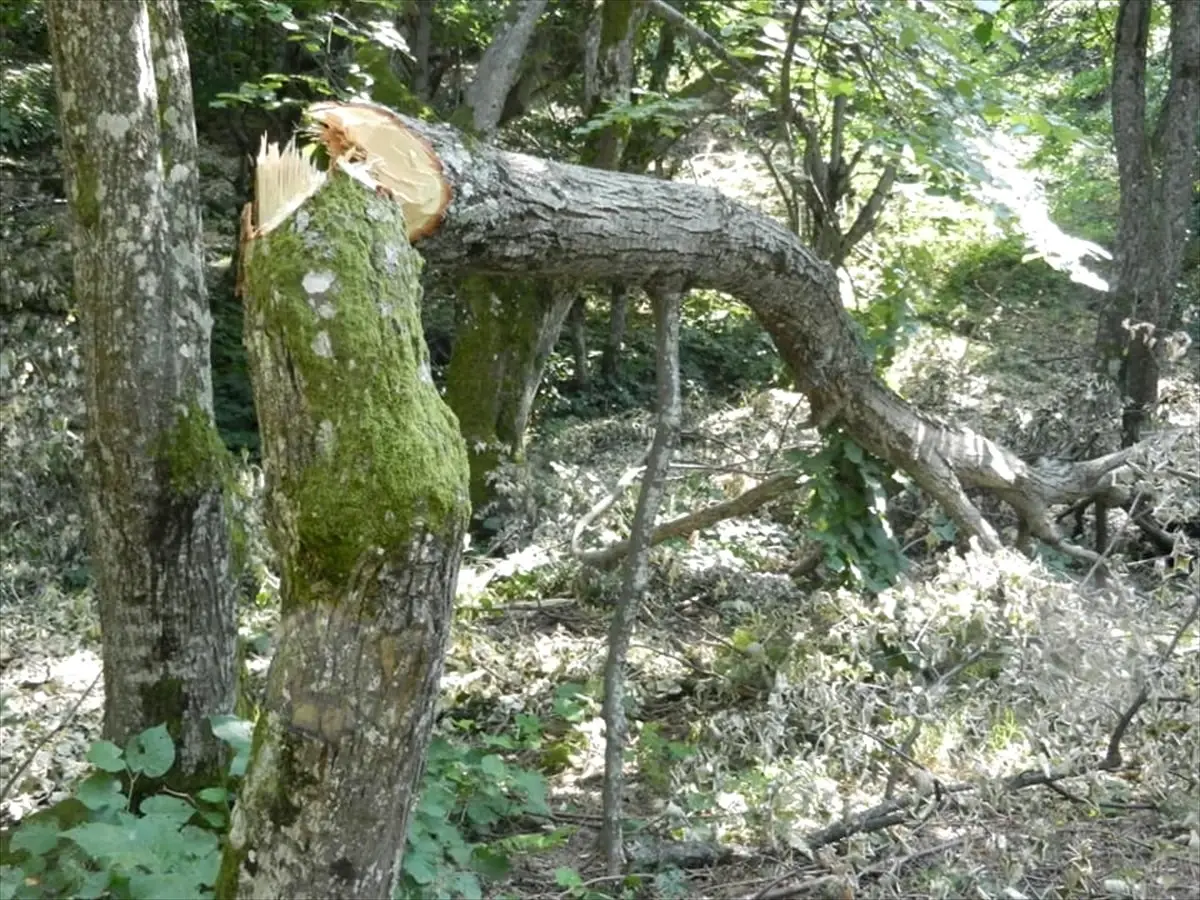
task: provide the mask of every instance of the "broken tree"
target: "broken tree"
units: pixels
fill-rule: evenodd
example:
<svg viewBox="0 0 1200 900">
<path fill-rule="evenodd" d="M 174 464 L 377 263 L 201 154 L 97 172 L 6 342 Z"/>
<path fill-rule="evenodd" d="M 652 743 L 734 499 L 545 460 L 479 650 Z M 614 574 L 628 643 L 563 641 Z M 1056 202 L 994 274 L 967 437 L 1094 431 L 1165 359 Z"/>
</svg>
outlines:
<svg viewBox="0 0 1200 900">
<path fill-rule="evenodd" d="M 292 148 L 263 147 L 256 172 L 254 209 L 243 214 L 242 279 L 248 347 L 262 434 L 268 534 L 279 560 L 282 583 L 281 623 L 250 767 L 235 813 L 217 890 L 219 897 L 391 897 L 433 721 L 467 519 L 467 458 L 457 422 L 433 384 L 420 322 L 419 258 L 408 241 L 436 229 L 449 195 L 438 165 L 419 140 L 389 126 L 369 167 L 364 166 L 350 130 L 372 134 L 375 122 L 348 122 L 316 109 L 323 140 L 334 162 L 327 174 L 316 170 Z"/>
</svg>

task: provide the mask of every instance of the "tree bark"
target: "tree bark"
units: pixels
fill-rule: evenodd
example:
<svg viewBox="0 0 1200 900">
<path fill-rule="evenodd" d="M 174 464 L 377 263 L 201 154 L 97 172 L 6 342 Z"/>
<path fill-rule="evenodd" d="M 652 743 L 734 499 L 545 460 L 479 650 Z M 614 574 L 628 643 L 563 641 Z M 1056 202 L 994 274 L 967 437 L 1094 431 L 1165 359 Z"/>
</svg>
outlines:
<svg viewBox="0 0 1200 900">
<path fill-rule="evenodd" d="M 456 193 L 440 231 L 420 244 L 428 263 L 450 272 L 573 278 L 579 281 L 605 281 L 616 268 L 630 284 L 673 276 L 687 278 L 690 287 L 720 290 L 746 302 L 769 333 L 811 405 L 813 423 L 823 426 L 838 417 L 861 447 L 905 471 L 940 504 L 966 535 L 977 537 L 986 548 L 999 547 L 998 535 L 965 495 L 966 488 L 986 489 L 1012 505 L 1034 536 L 1060 546 L 1061 539 L 1047 515 L 1047 506 L 1092 495 L 1099 477 L 1125 461 L 1121 456 L 1066 466 L 1033 467 L 977 432 L 924 416 L 876 378 L 857 329 L 841 304 L 835 272 L 780 224 L 708 188 L 574 166 L 485 148 L 469 148 L 452 129 L 401 117 L 408 126 L 431 142 Z"/>
<path fill-rule="evenodd" d="M 678 438 L 682 418 L 679 361 L 679 339 L 682 284 L 678 281 L 648 287 L 654 307 L 657 342 L 656 352 L 658 393 L 655 435 L 648 457 L 631 529 L 620 594 L 609 628 L 602 713 L 606 728 L 605 771 L 602 793 L 603 805 L 600 844 L 609 877 L 620 875 L 624 867 L 623 830 L 622 825 L 624 757 L 628 726 L 625 708 L 625 667 L 633 630 L 649 579 L 649 558 L 655 521 L 665 490 L 665 480 L 672 451 Z"/>
<path fill-rule="evenodd" d="M 458 292 L 460 315 L 455 343 L 447 375 L 446 401 L 457 415 L 470 458 L 472 503 L 477 515 L 486 514 L 486 507 L 495 497 L 488 480 L 503 459 L 523 460 L 525 435 L 542 372 L 575 296 L 575 291 L 556 282 L 474 277 L 460 281 Z"/>
<path fill-rule="evenodd" d="M 48 0 L 46 6 L 57 84 L 67 186 L 73 213 L 74 291 L 79 310 L 88 416 L 84 451 L 92 562 L 102 630 L 105 694 L 104 736 L 118 743 L 163 721 L 179 744 L 178 769 L 203 778 L 215 774 L 222 755 L 206 717 L 233 711 L 235 696 L 235 585 L 225 492 L 231 472 L 229 458 L 213 423 L 209 344 L 211 320 L 205 291 L 194 116 L 181 21 L 175 1 L 98 3 L 93 0 Z"/>
<path fill-rule="evenodd" d="M 400 208 L 337 173 L 278 230 L 243 243 L 248 346 L 262 431 L 269 538 L 281 564 L 282 615 L 253 757 L 235 814 L 216 894 L 221 897 L 390 897 L 396 885 L 401 854 L 431 732 L 469 506 L 466 454 L 456 421 L 433 385 L 420 323 L 419 257 L 408 245 Z"/>
<path fill-rule="evenodd" d="M 1125 398 L 1122 428 L 1124 445 L 1133 445 L 1156 405 L 1163 336 L 1170 319 L 1172 298 L 1180 275 L 1187 236 L 1200 116 L 1200 4 L 1184 0 L 1171 3 L 1170 49 L 1171 63 L 1167 94 L 1153 130 L 1147 125 L 1146 66 L 1152 0 L 1122 0 L 1118 15 L 1114 59 L 1112 109 L 1120 188 L 1117 233 L 1114 251 L 1114 275 L 1107 305 L 1097 329 L 1096 352 L 1099 368 L 1115 378 Z"/>
<path fill-rule="evenodd" d="M 488 47 L 466 92 L 466 103 L 464 113 L 469 111 L 470 123 L 476 134 L 487 139 L 498 127 L 506 98 L 518 78 L 523 57 L 538 20 L 545 9 L 548 0 L 513 0 L 512 7 L 515 14 L 509 24 L 499 33 Z"/>
</svg>

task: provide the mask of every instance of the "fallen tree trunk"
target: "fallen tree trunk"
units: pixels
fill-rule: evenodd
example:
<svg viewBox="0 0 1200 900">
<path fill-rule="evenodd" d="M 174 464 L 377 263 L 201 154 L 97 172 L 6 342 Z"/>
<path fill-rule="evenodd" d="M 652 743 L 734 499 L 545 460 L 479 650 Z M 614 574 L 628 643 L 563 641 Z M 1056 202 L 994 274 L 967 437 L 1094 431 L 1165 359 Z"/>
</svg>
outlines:
<svg viewBox="0 0 1200 900">
<path fill-rule="evenodd" d="M 1025 532 L 1091 560 L 1095 554 L 1064 544 L 1048 513 L 1048 506 L 1092 495 L 1103 475 L 1125 463 L 1127 451 L 1092 462 L 1034 467 L 977 432 L 923 414 L 876 378 L 857 329 L 841 302 L 835 272 L 782 225 L 710 188 L 554 162 L 468 143 L 455 129 L 423 122 L 365 104 L 324 104 L 388 117 L 430 143 L 454 196 L 438 229 L 420 241 L 418 248 L 429 264 L 449 272 L 606 281 L 619 271 L 626 284 L 679 277 L 691 288 L 717 289 L 746 303 L 767 330 L 811 406 L 813 425 L 824 426 L 838 418 L 861 447 L 908 473 L 945 511 L 964 533 L 991 550 L 1000 547 L 999 535 L 968 498 L 966 488 L 992 492 L 1014 508 Z"/>
<path fill-rule="evenodd" d="M 997 533 L 965 494 L 970 487 L 992 492 L 1012 506 L 1029 534 L 1059 547 L 1064 543 L 1047 513 L 1049 506 L 1092 495 L 1103 475 L 1126 462 L 1119 454 L 1089 463 L 1036 468 L 976 431 L 924 415 L 876 378 L 855 326 L 841 302 L 835 273 L 781 224 L 709 188 L 575 166 L 487 148 L 472 148 L 453 130 L 401 116 L 401 121 L 431 143 L 455 195 L 440 230 L 418 245 L 429 264 L 449 271 L 602 280 L 619 270 L 628 283 L 673 276 L 687 279 L 688 287 L 717 289 L 746 303 L 768 331 L 801 390 L 809 397 L 814 424 L 824 425 L 839 417 L 859 445 L 907 473 L 938 502 L 963 532 L 993 549 L 1001 545 Z"/>
</svg>

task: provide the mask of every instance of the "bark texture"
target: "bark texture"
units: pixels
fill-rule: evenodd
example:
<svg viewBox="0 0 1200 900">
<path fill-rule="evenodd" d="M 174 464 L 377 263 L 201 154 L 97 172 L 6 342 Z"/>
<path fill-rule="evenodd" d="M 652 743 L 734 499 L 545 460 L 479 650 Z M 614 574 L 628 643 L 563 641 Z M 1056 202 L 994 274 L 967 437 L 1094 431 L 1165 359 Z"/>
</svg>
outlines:
<svg viewBox="0 0 1200 900">
<path fill-rule="evenodd" d="M 74 294 L 79 307 L 88 417 L 84 455 L 90 525 L 90 549 L 103 636 L 106 738 L 122 743 L 132 734 L 164 722 L 180 744 L 179 767 L 186 774 L 213 770 L 221 757 L 207 720 L 208 715 L 232 712 L 235 698 L 235 589 L 224 491 L 230 470 L 228 456 L 213 423 L 209 347 L 211 322 L 204 281 L 193 106 L 179 12 L 175 1 L 98 3 L 93 0 L 49 0 L 46 4 L 57 84 L 67 186 L 73 214 Z"/>
<path fill-rule="evenodd" d="M 466 454 L 456 421 L 433 386 L 420 321 L 419 257 L 408 245 L 400 207 L 335 174 L 299 211 L 270 235 L 243 243 L 248 347 L 262 432 L 269 537 L 281 563 L 282 618 L 250 769 L 235 814 L 217 892 L 220 897 L 391 897 L 433 722 L 468 511 Z"/>
<path fill-rule="evenodd" d="M 1122 0 L 1118 15 L 1114 58 L 1112 108 L 1120 187 L 1120 199 L 1114 255 L 1114 275 L 1108 303 L 1097 331 L 1097 356 L 1100 367 L 1116 378 L 1125 399 L 1123 443 L 1134 444 L 1157 402 L 1162 348 L 1187 241 L 1200 121 L 1200 4 L 1188 0 L 1171 2 L 1170 48 L 1171 62 L 1167 93 L 1154 125 L 1147 122 L 1146 67 L 1152 0 Z"/>
<path fill-rule="evenodd" d="M 524 56 L 538 20 L 546 7 L 548 0 L 513 0 L 511 21 L 495 38 L 488 47 L 466 92 L 465 110 L 469 111 L 469 122 L 476 134 L 487 137 L 498 127 L 508 94 L 517 81 Z"/>
<path fill-rule="evenodd" d="M 488 479 L 503 459 L 523 460 L 525 435 L 544 367 L 575 294 L 558 282 L 520 279 L 490 279 L 478 276 L 462 280 L 458 287 L 459 315 L 456 338 L 447 375 L 446 401 L 457 415 L 471 461 L 471 500 L 478 513 L 495 497 Z"/>
<path fill-rule="evenodd" d="M 884 385 L 874 374 L 857 329 L 841 304 L 835 273 L 782 225 L 708 188 L 551 162 L 529 156 L 468 147 L 454 130 L 404 118 L 406 124 L 430 140 L 456 193 L 440 232 L 420 243 L 426 262 L 450 272 L 573 278 L 582 281 L 604 281 L 617 269 L 630 283 L 680 276 L 692 287 L 718 289 L 742 300 L 756 313 L 811 403 L 813 423 L 823 425 L 839 417 L 859 445 L 906 472 L 941 505 L 967 535 L 977 536 L 985 547 L 999 547 L 998 535 L 965 495 L 965 488 L 986 489 L 1011 504 L 1034 536 L 1058 545 L 1062 540 L 1047 516 L 1047 506 L 1092 495 L 1099 477 L 1125 461 L 1121 455 L 1071 466 L 1034 468 L 979 433 L 925 416 Z"/>
</svg>

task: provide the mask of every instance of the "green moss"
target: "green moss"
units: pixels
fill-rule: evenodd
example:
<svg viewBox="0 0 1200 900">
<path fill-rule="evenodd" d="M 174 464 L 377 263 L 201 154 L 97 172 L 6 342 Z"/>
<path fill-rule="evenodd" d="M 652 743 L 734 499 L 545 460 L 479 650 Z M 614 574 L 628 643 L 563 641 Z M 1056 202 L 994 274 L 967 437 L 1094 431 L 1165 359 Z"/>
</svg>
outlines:
<svg viewBox="0 0 1200 900">
<path fill-rule="evenodd" d="M 174 424 L 161 435 L 155 456 L 166 465 L 172 490 L 182 497 L 197 497 L 215 488 L 223 490 L 231 486 L 232 474 L 232 459 L 211 417 L 205 409 L 193 401 L 185 406 L 177 416 Z"/>
<path fill-rule="evenodd" d="M 81 157 L 76 159 L 74 170 L 74 201 L 73 211 L 79 224 L 86 230 L 94 229 L 99 222 L 100 205 L 97 193 L 97 178 L 96 173 L 89 159 Z"/>
<path fill-rule="evenodd" d="M 498 280 L 478 275 L 461 281 L 458 290 L 461 317 L 447 374 L 446 402 L 457 415 L 470 459 L 470 487 L 472 504 L 479 509 L 492 498 L 488 477 L 504 459 L 521 460 L 525 435 L 517 433 L 516 409 L 527 379 L 532 377 L 540 332 L 553 296 L 544 286 L 517 279 Z"/>
<path fill-rule="evenodd" d="M 298 600 L 298 590 L 336 600 L 358 562 L 405 546 L 415 527 L 450 537 L 463 529 L 468 514 L 466 453 L 456 420 L 433 386 L 420 320 L 419 257 L 405 242 L 401 209 L 338 174 L 296 216 L 246 249 L 247 327 L 259 329 L 250 345 L 280 347 L 304 400 L 288 396 L 294 388 L 270 382 L 284 377 L 282 372 L 256 372 L 264 453 L 268 466 L 274 437 L 288 441 L 290 459 L 275 461 L 282 478 L 279 487 L 295 517 L 290 556 L 292 597 L 285 591 L 284 604 Z M 299 465 L 298 446 L 307 446 L 304 465 Z M 306 422 L 296 421 L 301 402 Z"/>
<path fill-rule="evenodd" d="M 602 13 L 600 48 L 601 54 L 607 49 L 623 40 L 629 29 L 630 21 L 635 9 L 635 5 L 627 0 L 606 0 Z"/>
</svg>

